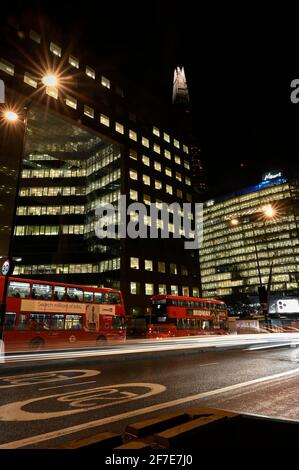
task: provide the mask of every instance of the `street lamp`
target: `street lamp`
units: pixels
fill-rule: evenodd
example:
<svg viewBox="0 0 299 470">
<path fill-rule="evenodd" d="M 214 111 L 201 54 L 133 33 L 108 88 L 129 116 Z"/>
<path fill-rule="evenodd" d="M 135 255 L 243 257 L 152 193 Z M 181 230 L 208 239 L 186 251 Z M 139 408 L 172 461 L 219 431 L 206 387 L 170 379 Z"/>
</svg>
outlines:
<svg viewBox="0 0 299 470">
<path fill-rule="evenodd" d="M 3 117 L 6 122 L 12 122 L 10 123 L 17 121 L 19 118 L 18 114 L 15 112 L 11 110 L 7 110 L 3 113 Z"/>
<path fill-rule="evenodd" d="M 42 82 L 46 87 L 57 88 L 59 85 L 59 80 L 58 76 L 55 73 L 49 72 L 47 74 L 42 77 Z"/>
<path fill-rule="evenodd" d="M 259 286 L 258 290 L 260 303 L 263 313 L 265 321 L 266 326 L 268 322 L 268 303 L 269 289 L 269 284 L 268 286 L 267 291 L 262 282 L 261 270 L 260 265 L 257 247 L 256 233 L 253 221 L 252 222 L 252 228 L 254 245 L 256 261 L 258 273 L 259 281 Z M 262 213 L 261 220 L 264 221 L 273 219 L 277 214 L 277 209 L 270 204 L 266 204 L 258 211 Z M 234 218 L 230 219 L 230 226 L 235 226 L 239 225 L 240 221 L 238 218 Z M 273 264 L 272 260 L 269 277 L 269 283 L 271 279 Z"/>
</svg>

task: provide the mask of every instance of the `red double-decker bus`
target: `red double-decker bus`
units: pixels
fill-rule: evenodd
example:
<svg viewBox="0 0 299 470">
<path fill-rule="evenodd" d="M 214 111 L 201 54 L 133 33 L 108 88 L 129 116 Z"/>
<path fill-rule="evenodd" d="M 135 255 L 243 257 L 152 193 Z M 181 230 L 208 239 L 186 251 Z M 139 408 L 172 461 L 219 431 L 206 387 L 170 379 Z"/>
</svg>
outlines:
<svg viewBox="0 0 299 470">
<path fill-rule="evenodd" d="M 10 277 L 8 283 L 8 288 L 4 329 L 4 337 L 6 350 L 10 351 L 50 349 L 55 348 L 72 348 L 104 345 L 112 341 L 124 342 L 126 337 L 125 310 L 121 291 L 108 288 L 99 288 Z M 0 276 L 0 298 L 3 298 L 4 277 Z"/>
<path fill-rule="evenodd" d="M 218 300 L 166 295 L 156 295 L 151 298 L 151 313 L 146 335 L 149 338 L 163 338 L 181 336 L 206 335 L 213 335 L 228 334 L 228 315 L 226 306 L 224 302 Z"/>
</svg>

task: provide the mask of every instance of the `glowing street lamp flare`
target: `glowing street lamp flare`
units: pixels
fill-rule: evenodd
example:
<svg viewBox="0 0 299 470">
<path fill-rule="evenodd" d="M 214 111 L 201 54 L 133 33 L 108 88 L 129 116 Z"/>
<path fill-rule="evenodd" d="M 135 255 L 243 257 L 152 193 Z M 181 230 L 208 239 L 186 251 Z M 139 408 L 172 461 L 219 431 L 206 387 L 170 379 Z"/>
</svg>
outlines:
<svg viewBox="0 0 299 470">
<path fill-rule="evenodd" d="M 234 226 L 238 225 L 239 223 L 238 219 L 234 218 L 235 219 L 231 219 L 230 222 L 231 225 Z"/>
<path fill-rule="evenodd" d="M 18 120 L 18 114 L 13 111 L 9 111 L 9 110 L 4 112 L 4 116 L 5 120 L 6 120 L 10 122 L 14 122 Z"/>
<path fill-rule="evenodd" d="M 47 74 L 42 78 L 42 82 L 45 86 L 50 87 L 57 87 L 58 85 L 58 77 L 54 74 Z"/>
<path fill-rule="evenodd" d="M 265 217 L 269 218 L 269 219 L 274 217 L 276 213 L 276 210 L 270 205 L 272 204 L 270 204 L 265 206 L 264 205 L 263 210 Z"/>
</svg>

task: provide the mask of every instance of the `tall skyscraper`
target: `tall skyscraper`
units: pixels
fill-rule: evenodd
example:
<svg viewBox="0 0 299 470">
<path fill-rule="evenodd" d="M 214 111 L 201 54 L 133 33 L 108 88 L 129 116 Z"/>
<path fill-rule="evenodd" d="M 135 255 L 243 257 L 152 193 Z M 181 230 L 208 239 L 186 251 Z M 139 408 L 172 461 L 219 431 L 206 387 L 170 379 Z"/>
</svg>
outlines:
<svg viewBox="0 0 299 470">
<path fill-rule="evenodd" d="M 201 153 L 202 153 L 197 136 L 195 135 L 190 103 L 190 99 L 184 67 L 177 66 L 174 71 L 173 90 L 172 100 L 176 118 L 180 125 L 181 130 L 186 135 L 188 135 L 188 139 L 190 143 L 191 168 L 192 182 L 193 188 L 196 194 L 197 199 L 202 199 L 202 197 L 205 193 L 207 189 L 207 177 Z"/>
</svg>

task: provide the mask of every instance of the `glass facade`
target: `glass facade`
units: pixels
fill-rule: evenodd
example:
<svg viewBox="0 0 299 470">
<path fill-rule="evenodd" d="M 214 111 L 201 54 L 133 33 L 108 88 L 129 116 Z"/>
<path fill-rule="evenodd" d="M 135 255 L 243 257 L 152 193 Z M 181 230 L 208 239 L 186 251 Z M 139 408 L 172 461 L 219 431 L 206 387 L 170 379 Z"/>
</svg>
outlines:
<svg viewBox="0 0 299 470">
<path fill-rule="evenodd" d="M 143 201 L 148 206 L 152 202 L 176 203 L 178 196 L 181 203 L 192 199 L 190 184 L 190 158 L 182 135 L 174 127 L 168 128 L 165 110 L 161 109 L 161 121 L 155 122 L 156 108 L 146 107 L 146 114 L 142 101 L 122 99 L 128 96 L 114 80 L 118 77 L 106 77 L 106 70 L 99 70 L 91 60 L 86 64 L 79 50 L 68 47 L 54 37 L 47 38 L 37 32 L 24 32 L 30 39 L 29 43 L 21 41 L 11 54 L 13 46 L 7 47 L 4 40 L 0 46 L 0 78 L 9 79 L 13 99 L 17 96 L 23 102 L 30 101 L 21 183 L 18 204 L 13 253 L 22 260 L 15 269 L 15 275 L 60 281 L 122 288 L 128 312 L 133 311 L 144 313 L 148 306 L 148 296 L 162 291 L 182 293 L 182 286 L 191 292 L 199 286 L 199 274 L 198 253 L 187 253 L 181 240 L 149 240 L 140 240 L 98 239 L 95 235 L 95 210 L 97 205 L 108 203 L 117 206 L 121 193 L 132 201 Z M 32 71 L 32 64 L 26 60 L 40 45 L 57 64 L 58 70 L 61 64 L 68 64 L 68 72 L 71 79 L 66 87 L 63 81 L 56 87 L 43 87 L 39 74 Z M 8 182 L 6 165 L 2 164 L 0 175 L 6 181 L 0 188 L 1 236 L 2 230 L 6 240 L 10 229 L 10 219 L 4 222 L 2 206 L 8 207 L 7 200 L 12 200 L 15 175 Z M 173 216 L 171 213 L 168 228 L 172 236 L 174 232 Z M 150 217 L 146 215 L 146 226 L 151 226 Z M 135 109 L 128 109 L 128 103 L 134 103 Z M 160 230 L 163 226 L 159 217 L 157 225 Z M 8 167 L 11 172 L 11 161 L 8 157 Z M 20 151 L 14 149 L 14 155 L 20 155 Z M 22 40 L 14 37 L 14 44 Z"/>
<path fill-rule="evenodd" d="M 207 201 L 204 206 L 203 243 L 200 253 L 201 276 L 203 297 L 219 297 L 242 293 L 257 295 L 258 287 L 261 283 L 267 286 L 272 263 L 271 293 L 299 293 L 299 214 L 297 201 L 298 197 L 298 183 L 289 182 L 282 178 L 278 178 L 274 180 L 265 181 L 254 187 L 218 201 Z M 272 217 L 267 217 L 266 207 L 273 207 Z"/>
</svg>

